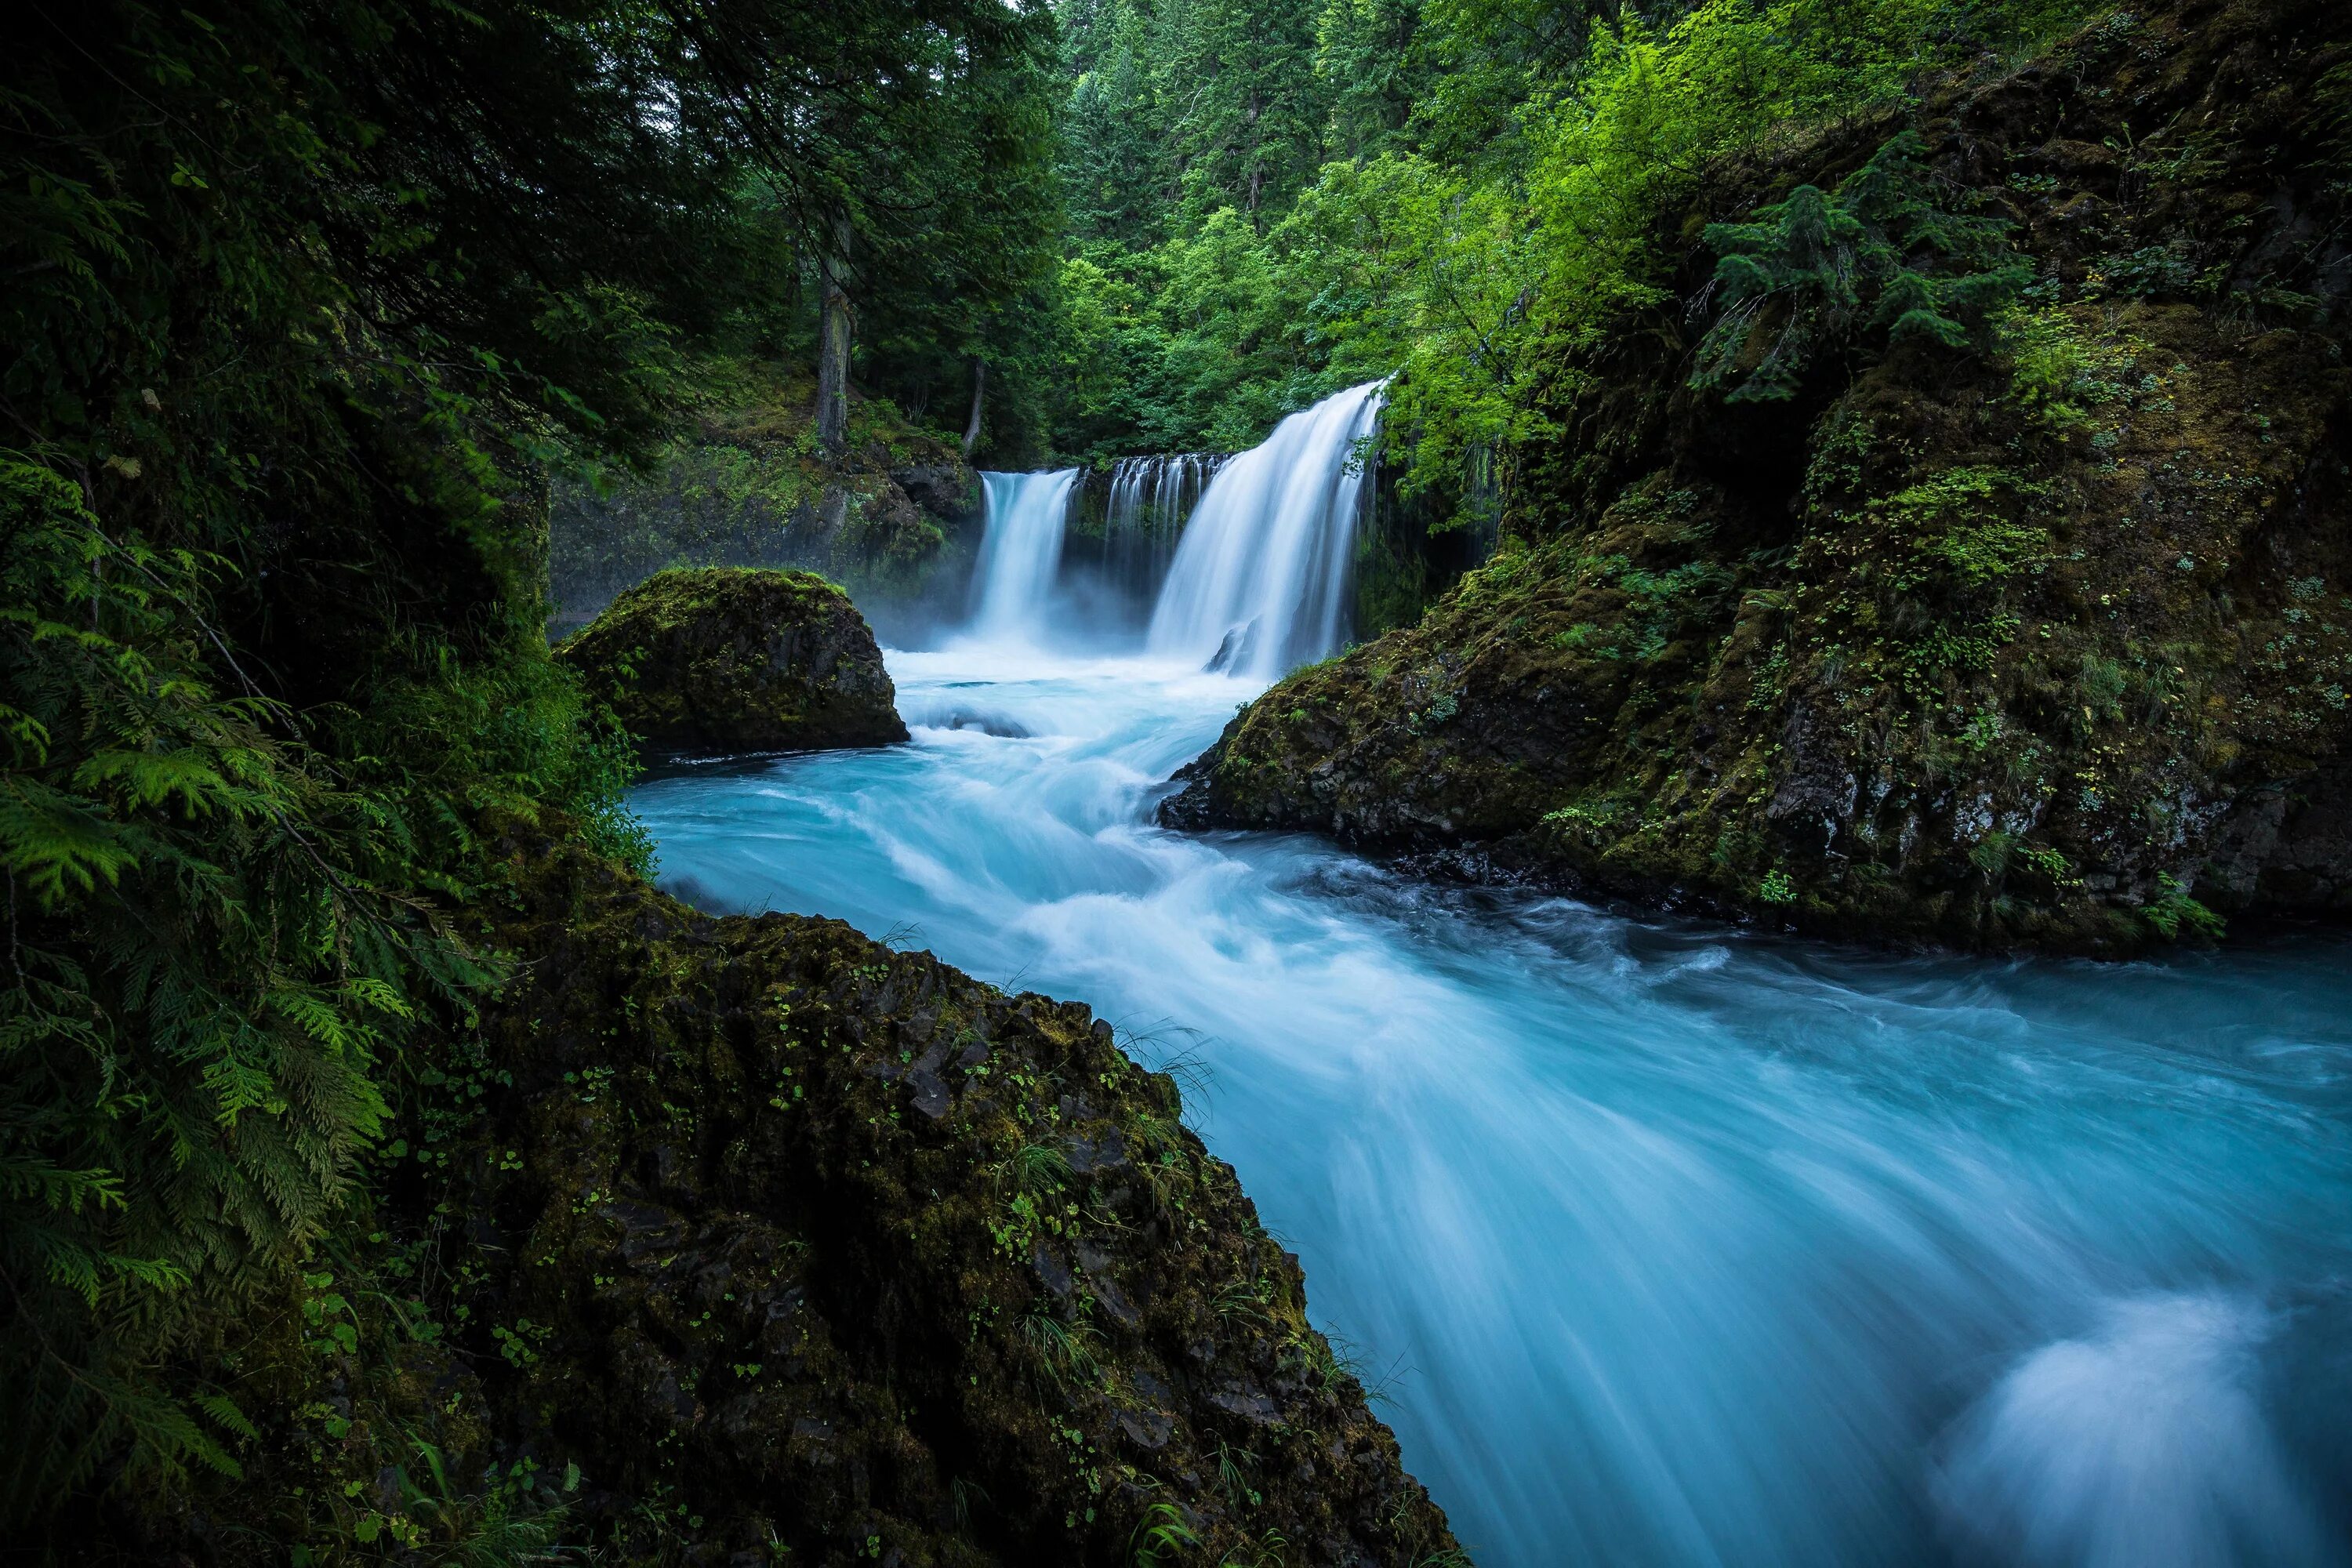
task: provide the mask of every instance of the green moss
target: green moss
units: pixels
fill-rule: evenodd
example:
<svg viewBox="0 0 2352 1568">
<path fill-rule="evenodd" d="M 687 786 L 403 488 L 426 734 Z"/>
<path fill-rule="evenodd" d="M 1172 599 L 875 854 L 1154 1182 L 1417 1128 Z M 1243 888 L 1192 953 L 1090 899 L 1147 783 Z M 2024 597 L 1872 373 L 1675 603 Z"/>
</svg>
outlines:
<svg viewBox="0 0 2352 1568">
<path fill-rule="evenodd" d="M 1265 1533 L 1347 1541 L 1375 1561 L 1405 1561 L 1452 1546 L 1444 1521 L 1306 1316 L 1301 1275 L 1258 1223 L 1232 1173 L 1181 1126 L 1177 1085 L 1136 1065 L 1083 1007 L 993 992 L 921 954 L 892 952 L 832 921 L 703 919 L 584 857 L 517 840 L 517 912 L 500 930 L 530 976 L 485 1024 L 513 1085 L 489 1097 L 479 1145 L 520 1155 L 472 1164 L 464 1207 L 509 1217 L 510 1240 L 477 1285 L 469 1342 L 528 1352 L 487 1358 L 486 1397 L 499 1419 L 599 1483 L 587 1517 L 625 1561 L 656 1552 L 681 1519 L 705 1550 L 789 1549 L 825 1562 L 877 1542 L 914 1563 L 1115 1561 L 1175 1502 L 1210 1560 Z M 1246 1449 L 1261 1469 L 1239 1501 L 1218 1485 L 1218 1454 Z"/>
<path fill-rule="evenodd" d="M 2265 180 L 2282 179 L 2316 211 L 2342 206 L 2333 174 L 2284 151 L 2243 189 L 2247 163 L 2161 155 L 2147 146 L 2127 195 L 2098 195 L 2128 268 L 2091 251 L 2068 214 L 2090 166 L 2057 165 L 2002 243 L 2032 260 L 2034 283 L 1964 345 L 1857 348 L 1840 364 L 1801 355 L 1808 403 L 1689 391 L 1689 363 L 1632 351 L 1677 331 L 1664 316 L 1637 313 L 1557 369 L 1576 403 L 1540 413 L 1578 432 L 1573 455 L 1523 446 L 1503 545 L 1417 623 L 1279 685 L 1231 727 L 1171 819 L 1316 827 L 1391 847 L 1475 841 L 1504 869 L 1876 938 L 2116 952 L 2211 933 L 2203 914 L 2236 907 L 2352 909 L 2352 865 L 2324 823 L 2344 790 L 2352 632 L 2342 540 L 2352 532 L 2334 434 L 2350 415 L 2341 299 L 2287 331 L 2263 330 L 2257 303 L 2172 287 L 2158 260 L 2194 256 L 2200 279 L 2270 231 Z M 2273 56 L 2254 9 L 2193 29 L 2170 10 L 2146 25 L 2148 48 L 2085 57 L 2195 132 L 2283 148 L 2278 100 L 2235 98 L 2213 86 L 2240 50 L 2301 81 L 2330 58 Z M 2045 123 L 1999 90 L 1954 86 L 1923 110 L 1916 155 L 1948 177 L 2017 165 L 2039 179 Z M 2128 96 L 2094 79 L 2083 94 L 2048 76 L 2036 86 L 2093 145 Z M 1830 187 L 1807 160 L 1844 154 L 1798 147 L 1772 178 Z"/>
<path fill-rule="evenodd" d="M 704 568 L 665 571 L 629 590 L 556 651 L 630 732 L 657 751 L 811 749 L 887 743 L 907 738 L 893 704 L 895 693 L 871 631 L 842 589 L 813 573 L 742 568 Z"/>
</svg>

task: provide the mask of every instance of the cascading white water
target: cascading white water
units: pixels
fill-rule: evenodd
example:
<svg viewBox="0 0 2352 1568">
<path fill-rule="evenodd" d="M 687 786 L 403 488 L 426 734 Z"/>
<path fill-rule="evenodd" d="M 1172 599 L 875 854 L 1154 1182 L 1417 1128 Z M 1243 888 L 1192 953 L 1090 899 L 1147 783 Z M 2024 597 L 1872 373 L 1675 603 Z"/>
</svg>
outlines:
<svg viewBox="0 0 2352 1568">
<path fill-rule="evenodd" d="M 1222 466 L 1188 521 L 1153 615 L 1147 643 L 1154 655 L 1213 663 L 1219 668 L 1267 679 L 1334 650 L 1339 640 L 1362 476 L 1358 446 L 1375 428 L 1385 383 L 1374 381 L 1334 395 L 1283 421 L 1265 443 Z"/>
<path fill-rule="evenodd" d="M 1046 472 L 984 472 L 981 475 L 986 498 L 986 526 L 976 568 L 971 630 L 984 638 L 1033 637 L 1039 626 L 1062 555 L 1066 509 L 1080 471 L 1076 468 Z"/>
</svg>

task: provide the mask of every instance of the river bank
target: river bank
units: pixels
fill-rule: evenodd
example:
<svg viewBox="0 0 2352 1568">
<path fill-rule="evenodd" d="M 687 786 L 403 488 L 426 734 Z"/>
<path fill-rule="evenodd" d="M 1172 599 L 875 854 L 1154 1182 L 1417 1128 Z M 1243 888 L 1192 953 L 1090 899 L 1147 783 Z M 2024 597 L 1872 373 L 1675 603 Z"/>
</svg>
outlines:
<svg viewBox="0 0 2352 1568">
<path fill-rule="evenodd" d="M 889 655 L 913 742 L 884 752 L 705 764 L 645 784 L 633 801 L 659 842 L 664 883 L 705 908 L 821 910 L 992 979 L 1087 1000 L 1143 1062 L 1198 1071 L 1200 1127 L 1304 1265 L 1314 1318 L 1385 1393 L 1403 1454 L 1484 1564 L 2034 1561 L 2327 1563 L 2352 1530 L 2334 1416 L 2347 1393 L 2328 1348 L 2351 1326 L 2340 1282 L 2352 1267 L 2352 1029 L 2342 942 L 2317 938 L 2157 964 L 1970 961 L 1829 950 L 1518 893 L 1427 887 L 1304 836 L 1165 833 L 1149 822 L 1169 770 L 1213 734 L 1251 685 L 1130 658 L 1059 658 L 1013 647 Z"/>
</svg>

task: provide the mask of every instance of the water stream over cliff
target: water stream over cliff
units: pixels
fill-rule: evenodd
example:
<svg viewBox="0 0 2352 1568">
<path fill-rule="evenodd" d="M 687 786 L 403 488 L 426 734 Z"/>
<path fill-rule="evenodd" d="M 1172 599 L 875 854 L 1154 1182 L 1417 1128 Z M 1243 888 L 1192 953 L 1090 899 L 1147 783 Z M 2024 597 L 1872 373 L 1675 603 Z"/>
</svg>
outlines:
<svg viewBox="0 0 2352 1568">
<path fill-rule="evenodd" d="M 926 948 L 988 980 L 1091 1002 L 1145 1060 L 1197 1066 L 1196 1122 L 1305 1263 L 1314 1314 L 1387 1390 L 1404 1453 L 1487 1568 L 1579 1562 L 1673 1564 L 2344 1564 L 2352 1517 L 2352 945 L 2319 937 L 2128 967 L 1871 955 L 1605 912 L 1563 899 L 1424 886 L 1318 840 L 1267 835 L 1177 836 L 1149 825 L 1169 773 L 1199 752 L 1263 681 L 1200 668 L 1244 614 L 1263 628 L 1244 669 L 1325 636 L 1312 569 L 1282 604 L 1207 587 L 1249 543 L 1202 531 L 1208 508 L 1246 456 L 1219 471 L 1181 547 L 1205 542 L 1161 657 L 1040 651 L 1047 628 L 1005 620 L 940 649 L 890 655 L 911 744 L 878 751 L 708 764 L 657 778 L 636 793 L 669 886 L 710 908 L 822 912 Z M 1362 405 L 1326 423 L 1314 450 L 1255 476 L 1262 563 L 1278 527 L 1311 532 L 1274 490 L 1329 509 L 1345 465 L 1297 472 L 1351 438 Z"/>
<path fill-rule="evenodd" d="M 1031 637 L 1043 622 L 1063 552 L 1067 504 L 1081 470 L 1073 468 L 1040 473 L 986 472 L 982 477 L 989 518 L 975 571 L 972 628 L 976 634 L 998 638 Z"/>
<path fill-rule="evenodd" d="M 1360 444 L 1373 433 L 1385 383 L 1371 383 L 1340 393 L 1284 420 L 1264 444 L 1228 461 L 1213 478 L 1186 526 L 1152 617 L 1147 644 L 1154 654 L 1180 659 L 1217 661 L 1218 667 L 1267 679 L 1334 650 L 1341 635 L 1344 597 L 1363 473 Z"/>
</svg>

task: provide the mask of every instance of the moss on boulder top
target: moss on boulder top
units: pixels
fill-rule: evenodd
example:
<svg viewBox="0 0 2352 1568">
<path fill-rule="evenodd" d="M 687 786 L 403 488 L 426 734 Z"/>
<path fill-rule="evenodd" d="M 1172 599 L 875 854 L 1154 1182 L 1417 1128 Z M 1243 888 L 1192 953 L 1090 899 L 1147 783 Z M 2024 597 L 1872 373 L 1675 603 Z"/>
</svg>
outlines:
<svg viewBox="0 0 2352 1568">
<path fill-rule="evenodd" d="M 663 572 L 623 594 L 600 616 L 561 646 L 557 654 L 646 745 L 669 752 L 800 750 L 885 744 L 906 740 L 908 731 L 894 708 L 895 691 L 871 629 L 844 591 L 811 572 L 703 567 Z"/>
<path fill-rule="evenodd" d="M 1841 935 L 2115 953 L 2217 930 L 2217 912 L 2352 913 L 2352 272 L 2343 107 L 2352 88 L 2352 11 L 2314 0 L 2178 0 L 2108 16 L 2040 60 L 1941 84 L 1911 114 L 1847 126 L 1714 175 L 1693 211 L 1661 214 L 1662 298 L 1560 364 L 1539 436 L 1511 451 L 1503 548 L 1423 620 L 1278 684 L 1235 721 L 1166 811 L 1174 823 L 1316 828 L 1489 870 Z M 2000 300 L 1966 333 L 1829 337 L 1803 279 L 1705 332 L 1722 255 L 1780 246 L 1800 204 L 1850 203 L 1866 231 L 1874 181 L 2006 258 L 1966 282 Z M 1954 264 L 1891 221 L 1890 253 L 1927 272 Z"/>
</svg>

